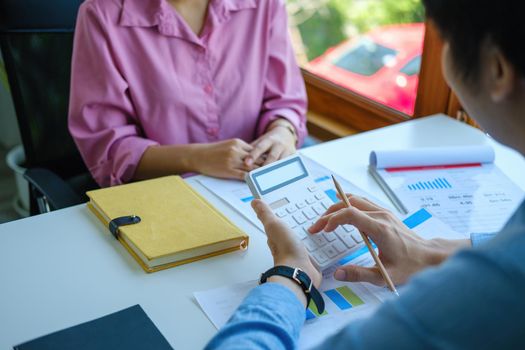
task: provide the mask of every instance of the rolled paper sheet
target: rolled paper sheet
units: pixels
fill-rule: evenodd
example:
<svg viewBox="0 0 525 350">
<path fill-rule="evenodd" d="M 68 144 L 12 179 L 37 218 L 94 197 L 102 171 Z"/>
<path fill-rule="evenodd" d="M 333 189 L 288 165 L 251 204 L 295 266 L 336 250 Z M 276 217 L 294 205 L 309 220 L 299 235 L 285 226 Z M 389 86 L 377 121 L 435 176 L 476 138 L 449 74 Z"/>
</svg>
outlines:
<svg viewBox="0 0 525 350">
<path fill-rule="evenodd" d="M 493 163 L 495 158 L 495 153 L 492 147 L 487 145 L 482 145 L 478 146 L 463 146 L 445 147 L 425 148 L 401 150 L 384 150 L 372 151 L 370 155 L 370 165 L 379 169 L 392 168 L 417 167 L 454 165 L 465 164 L 488 163 Z"/>
</svg>

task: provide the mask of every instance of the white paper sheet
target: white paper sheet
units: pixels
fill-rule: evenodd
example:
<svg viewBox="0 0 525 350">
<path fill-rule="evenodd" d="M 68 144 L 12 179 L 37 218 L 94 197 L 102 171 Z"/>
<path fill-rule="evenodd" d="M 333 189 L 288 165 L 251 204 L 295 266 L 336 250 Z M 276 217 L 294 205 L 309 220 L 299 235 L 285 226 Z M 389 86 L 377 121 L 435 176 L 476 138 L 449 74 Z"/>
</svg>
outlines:
<svg viewBox="0 0 525 350">
<path fill-rule="evenodd" d="M 250 205 L 253 197 L 247 185 L 242 181 L 230 180 L 226 180 L 209 177 L 202 177 L 199 181 L 201 184 L 231 206 L 260 229 L 263 230 L 263 226 L 258 219 Z M 345 192 L 365 197 L 387 208 L 392 208 L 389 204 L 382 203 L 365 192 L 342 177 L 332 172 L 318 163 L 303 155 L 302 156 L 303 160 L 312 177 L 320 190 L 327 191 L 330 198 L 334 197 L 336 192 L 330 175 L 334 174 Z"/>
<path fill-rule="evenodd" d="M 449 147 L 425 148 L 402 150 L 379 150 L 371 152 L 370 157 L 370 165 L 374 166 L 379 169 L 421 166 L 428 166 L 451 165 L 477 163 L 494 163 L 495 155 L 493 148 L 487 145 L 482 146 L 467 146 Z"/>
<path fill-rule="evenodd" d="M 300 335 L 299 342 L 299 349 L 308 349 L 318 344 L 342 328 L 347 324 L 361 318 L 368 317 L 384 300 L 395 297 L 388 289 L 365 283 L 346 283 L 335 280 L 332 275 L 337 267 L 346 264 L 353 264 L 363 266 L 373 266 L 374 262 L 365 246 L 363 249 L 342 260 L 336 265 L 324 271 L 322 284 L 320 289 L 326 304 L 326 314 L 307 319 Z M 257 281 L 253 280 L 242 283 L 200 292 L 195 292 L 194 296 L 204 312 L 218 330 L 225 324 L 251 290 L 257 286 Z M 465 236 L 452 230 L 436 218 L 428 211 L 423 209 L 407 217 L 404 222 L 418 234 L 427 239 L 438 237 L 453 239 L 463 238 Z M 341 310 L 341 305 L 333 301 L 326 293 L 333 293 L 339 288 L 349 288 L 364 303 L 345 310 Z M 338 292 L 339 296 L 343 295 Z"/>
<path fill-rule="evenodd" d="M 474 233 L 488 233 L 499 232 L 523 200 L 524 196 L 523 191 L 501 172 L 499 168 L 490 162 L 479 166 L 451 168 L 430 169 L 411 171 L 397 171 L 377 170 L 378 173 L 408 212 L 423 208 L 430 209 L 440 219 L 456 231 L 467 234 Z"/>
</svg>

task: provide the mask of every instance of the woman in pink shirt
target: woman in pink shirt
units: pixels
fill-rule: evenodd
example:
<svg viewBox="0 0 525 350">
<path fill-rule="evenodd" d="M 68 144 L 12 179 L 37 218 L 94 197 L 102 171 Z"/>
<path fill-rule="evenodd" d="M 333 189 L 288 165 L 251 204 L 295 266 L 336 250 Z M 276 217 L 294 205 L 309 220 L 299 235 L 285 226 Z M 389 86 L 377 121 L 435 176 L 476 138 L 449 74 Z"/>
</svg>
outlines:
<svg viewBox="0 0 525 350">
<path fill-rule="evenodd" d="M 69 128 L 86 163 L 96 181 L 102 186 L 110 186 L 134 180 L 192 172 L 227 178 L 243 178 L 244 174 L 256 166 L 269 163 L 293 153 L 306 136 L 305 118 L 306 100 L 304 85 L 287 33 L 287 17 L 283 0 L 87 0 L 81 7 L 78 15 L 73 56 Z"/>
</svg>

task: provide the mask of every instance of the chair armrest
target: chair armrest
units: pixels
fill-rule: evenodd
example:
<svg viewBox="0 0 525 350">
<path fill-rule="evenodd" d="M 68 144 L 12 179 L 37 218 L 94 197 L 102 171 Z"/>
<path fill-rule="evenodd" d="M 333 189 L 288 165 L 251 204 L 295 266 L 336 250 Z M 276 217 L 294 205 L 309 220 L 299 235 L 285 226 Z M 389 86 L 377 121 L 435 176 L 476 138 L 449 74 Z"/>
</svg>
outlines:
<svg viewBox="0 0 525 350">
<path fill-rule="evenodd" d="M 38 197 L 45 197 L 52 210 L 61 209 L 82 203 L 81 199 L 73 190 L 70 185 L 57 175 L 48 169 L 38 168 L 30 168 L 24 174 L 24 178 L 29 182 L 32 192 L 36 192 Z"/>
</svg>

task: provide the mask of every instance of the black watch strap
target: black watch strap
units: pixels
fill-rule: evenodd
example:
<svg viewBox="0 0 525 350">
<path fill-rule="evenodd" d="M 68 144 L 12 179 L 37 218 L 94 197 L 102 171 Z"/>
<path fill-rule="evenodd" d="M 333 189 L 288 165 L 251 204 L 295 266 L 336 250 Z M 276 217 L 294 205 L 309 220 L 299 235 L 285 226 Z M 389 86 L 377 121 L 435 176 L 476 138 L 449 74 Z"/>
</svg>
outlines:
<svg viewBox="0 0 525 350">
<path fill-rule="evenodd" d="M 307 302 L 307 308 L 311 300 L 313 300 L 317 308 L 319 313 L 323 313 L 325 306 L 324 301 L 321 294 L 315 287 L 312 282 L 310 278 L 304 271 L 299 268 L 295 268 L 287 266 L 275 266 L 262 274 L 259 283 L 261 284 L 265 283 L 270 276 L 278 275 L 289 278 L 296 282 L 303 290 L 306 296 Z"/>
</svg>

